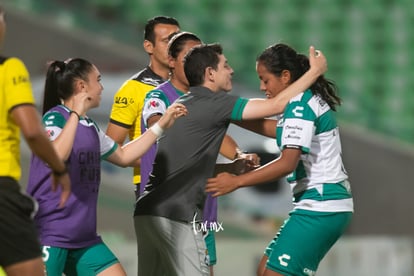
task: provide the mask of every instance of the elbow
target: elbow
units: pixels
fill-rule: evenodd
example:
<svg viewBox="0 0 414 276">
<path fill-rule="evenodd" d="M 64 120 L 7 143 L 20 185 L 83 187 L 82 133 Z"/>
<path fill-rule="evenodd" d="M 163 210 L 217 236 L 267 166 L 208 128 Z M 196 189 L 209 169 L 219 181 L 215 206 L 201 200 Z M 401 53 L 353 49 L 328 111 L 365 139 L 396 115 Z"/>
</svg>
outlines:
<svg viewBox="0 0 414 276">
<path fill-rule="evenodd" d="M 297 167 L 296 164 L 287 164 L 284 169 L 284 176 L 286 176 L 294 172 Z"/>
<path fill-rule="evenodd" d="M 34 128 L 26 130 L 22 130 L 22 133 L 26 141 L 35 141 L 40 139 L 44 137 L 45 136 L 45 132 L 44 129 L 39 127 L 40 128 Z"/>
<path fill-rule="evenodd" d="M 122 168 L 132 167 L 132 164 L 125 162 L 117 162 L 116 165 Z"/>
<path fill-rule="evenodd" d="M 284 112 L 286 105 L 286 104 L 283 105 L 279 103 L 278 102 L 275 106 L 275 110 L 274 108 L 276 114 L 280 114 Z"/>
</svg>

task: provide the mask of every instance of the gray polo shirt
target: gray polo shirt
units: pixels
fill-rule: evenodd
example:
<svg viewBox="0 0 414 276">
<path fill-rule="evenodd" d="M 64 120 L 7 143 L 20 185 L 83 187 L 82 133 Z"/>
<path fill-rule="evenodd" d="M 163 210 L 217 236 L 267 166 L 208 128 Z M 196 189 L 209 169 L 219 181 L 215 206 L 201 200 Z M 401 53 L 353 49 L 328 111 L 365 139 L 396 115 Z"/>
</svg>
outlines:
<svg viewBox="0 0 414 276">
<path fill-rule="evenodd" d="M 172 127 L 165 132 L 164 136 L 160 139 L 152 173 L 143 195 L 137 200 L 134 216 L 143 215 L 161 216 L 174 220 L 188 222 L 193 221 L 194 217 L 198 220 L 202 219 L 206 194 L 204 191 L 207 179 L 213 176 L 214 168 L 222 141 L 231 120 L 241 120 L 244 107 L 249 100 L 221 92 L 215 93 L 204 87 L 192 87 L 189 93 L 182 96 L 177 100 L 185 105 L 190 113 L 186 116 L 178 119 Z"/>
</svg>

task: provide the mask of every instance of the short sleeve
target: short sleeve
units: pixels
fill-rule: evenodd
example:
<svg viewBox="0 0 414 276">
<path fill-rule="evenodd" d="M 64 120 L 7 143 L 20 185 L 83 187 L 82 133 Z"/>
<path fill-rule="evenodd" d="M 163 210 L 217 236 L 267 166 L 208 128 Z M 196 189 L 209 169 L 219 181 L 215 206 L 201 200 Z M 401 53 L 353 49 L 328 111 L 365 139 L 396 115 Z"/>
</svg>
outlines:
<svg viewBox="0 0 414 276">
<path fill-rule="evenodd" d="M 32 90 L 29 74 L 23 62 L 17 58 L 11 58 L 6 61 L 4 69 L 5 70 L 4 75 L 5 91 L 7 91 L 8 97 L 6 97 L 6 109 L 10 111 L 14 107 L 23 104 L 33 104 L 35 103 L 33 95 Z"/>
</svg>

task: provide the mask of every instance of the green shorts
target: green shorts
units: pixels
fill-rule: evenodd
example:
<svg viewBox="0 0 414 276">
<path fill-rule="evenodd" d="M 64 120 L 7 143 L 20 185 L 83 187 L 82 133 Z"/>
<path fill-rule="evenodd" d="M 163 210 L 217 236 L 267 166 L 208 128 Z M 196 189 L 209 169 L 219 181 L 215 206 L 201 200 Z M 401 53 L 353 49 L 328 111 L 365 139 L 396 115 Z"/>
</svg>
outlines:
<svg viewBox="0 0 414 276">
<path fill-rule="evenodd" d="M 217 261 L 216 248 L 215 236 L 215 232 L 211 230 L 209 230 L 204 237 L 204 238 L 206 245 L 207 254 L 206 255 L 206 263 L 209 267 L 210 266 L 216 265 Z"/>
<path fill-rule="evenodd" d="M 292 212 L 273 240 L 269 244 L 264 254 L 268 257 L 266 268 L 284 275 L 315 275 L 316 271 L 321 260 L 343 233 L 348 225 L 352 217 L 352 213 L 348 212 L 328 213 L 307 211 L 303 210 L 297 210 Z"/>
<path fill-rule="evenodd" d="M 46 275 L 62 275 L 63 271 L 68 276 L 74 275 L 91 276 L 96 275 L 111 266 L 119 262 L 119 261 L 107 246 L 103 242 L 92 246 L 79 249 L 69 249 L 47 246 L 42 246 L 43 260 L 45 264 Z"/>
</svg>

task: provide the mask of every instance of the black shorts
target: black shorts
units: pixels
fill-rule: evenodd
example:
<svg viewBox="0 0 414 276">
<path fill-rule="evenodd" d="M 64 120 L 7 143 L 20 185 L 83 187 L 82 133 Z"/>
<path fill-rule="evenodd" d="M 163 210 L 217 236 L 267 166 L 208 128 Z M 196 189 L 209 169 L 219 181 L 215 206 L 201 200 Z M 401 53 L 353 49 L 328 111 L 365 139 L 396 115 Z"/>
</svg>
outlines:
<svg viewBox="0 0 414 276">
<path fill-rule="evenodd" d="M 33 217 L 37 208 L 34 200 L 30 197 L 21 193 L 19 183 L 10 177 L 0 177 L 0 266 L 6 267 L 16 263 L 33 259 L 41 256 L 41 249 L 36 228 L 33 221 Z"/>
</svg>

